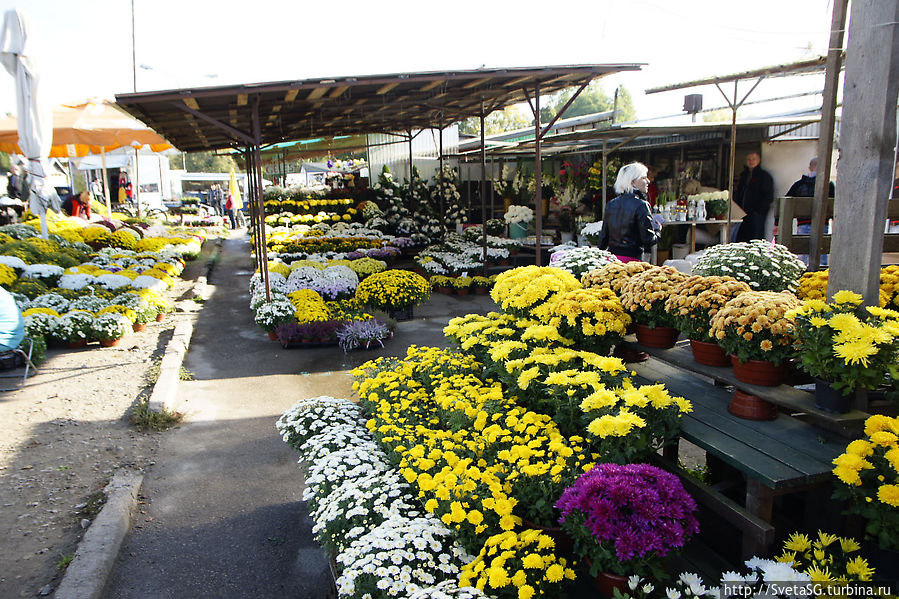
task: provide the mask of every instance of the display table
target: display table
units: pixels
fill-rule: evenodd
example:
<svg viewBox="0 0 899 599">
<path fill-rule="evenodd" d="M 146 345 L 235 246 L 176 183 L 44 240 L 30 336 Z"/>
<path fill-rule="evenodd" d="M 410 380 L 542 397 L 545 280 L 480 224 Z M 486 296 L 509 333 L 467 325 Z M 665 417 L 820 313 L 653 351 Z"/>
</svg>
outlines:
<svg viewBox="0 0 899 599">
<path fill-rule="evenodd" d="M 729 222 L 725 219 L 710 219 L 705 220 L 680 221 L 674 220 L 666 220 L 662 222 L 662 226 L 689 226 L 688 233 L 689 253 L 695 253 L 696 249 L 696 229 L 697 225 L 707 225 L 718 226 L 719 240 L 721 244 L 727 243 L 727 228 L 725 225 Z M 652 263 L 657 265 L 657 246 L 653 246 L 652 251 Z M 733 219 L 729 221 L 732 224 L 742 222 L 742 219 Z"/>
</svg>

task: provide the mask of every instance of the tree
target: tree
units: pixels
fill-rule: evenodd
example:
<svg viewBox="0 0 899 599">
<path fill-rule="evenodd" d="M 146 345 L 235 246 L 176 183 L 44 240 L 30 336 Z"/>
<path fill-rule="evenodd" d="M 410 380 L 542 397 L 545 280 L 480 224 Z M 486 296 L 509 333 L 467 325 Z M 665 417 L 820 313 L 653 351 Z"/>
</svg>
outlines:
<svg viewBox="0 0 899 599">
<path fill-rule="evenodd" d="M 238 167 L 233 158 L 229 155 L 219 155 L 212 152 L 194 152 L 186 154 L 184 160 L 181 155 L 175 155 L 169 156 L 170 167 L 174 169 L 181 169 L 185 164 L 187 172 L 198 172 L 227 173 L 233 168 L 237 171 Z"/>
<path fill-rule="evenodd" d="M 511 105 L 500 111 L 496 111 L 485 117 L 485 134 L 488 135 L 526 128 L 533 125 L 533 119 L 528 111 L 521 105 Z M 480 136 L 480 117 L 473 117 L 461 122 L 459 128 L 459 133 Z"/>
<path fill-rule="evenodd" d="M 568 118 L 612 110 L 615 105 L 614 94 L 608 95 L 598 82 L 591 82 L 579 95 L 560 118 Z M 575 89 L 569 88 L 549 97 L 545 106 L 541 106 L 541 123 L 549 123 L 575 93 Z M 616 122 L 624 122 L 636 120 L 636 113 L 630 92 L 623 86 L 618 87 L 618 96 Z"/>
</svg>

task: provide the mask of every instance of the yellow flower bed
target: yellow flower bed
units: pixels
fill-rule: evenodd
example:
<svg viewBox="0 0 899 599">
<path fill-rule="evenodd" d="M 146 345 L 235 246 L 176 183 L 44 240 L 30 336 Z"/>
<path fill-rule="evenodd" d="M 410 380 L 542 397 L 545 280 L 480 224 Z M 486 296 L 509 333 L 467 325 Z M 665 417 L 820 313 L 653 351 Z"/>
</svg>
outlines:
<svg viewBox="0 0 899 599">
<path fill-rule="evenodd" d="M 14 283 L 18 278 L 14 269 L 6 264 L 0 264 L 0 286 L 8 287 Z"/>
<path fill-rule="evenodd" d="M 290 267 L 283 263 L 270 261 L 268 264 L 268 269 L 270 273 L 274 272 L 283 276 L 288 277 L 291 271 Z"/>
<path fill-rule="evenodd" d="M 287 294 L 288 298 L 295 309 L 295 315 L 296 319 L 299 324 L 304 324 L 312 322 L 318 322 L 331 320 L 332 316 L 328 308 L 320 294 L 313 290 L 307 289 L 302 289 Z"/>
<path fill-rule="evenodd" d="M 506 312 L 529 318 L 545 319 L 548 315 L 548 304 L 558 294 L 579 289 L 583 287 L 576 277 L 567 271 L 552 267 L 525 266 L 509 270 L 498 275 L 490 295 Z"/>
</svg>

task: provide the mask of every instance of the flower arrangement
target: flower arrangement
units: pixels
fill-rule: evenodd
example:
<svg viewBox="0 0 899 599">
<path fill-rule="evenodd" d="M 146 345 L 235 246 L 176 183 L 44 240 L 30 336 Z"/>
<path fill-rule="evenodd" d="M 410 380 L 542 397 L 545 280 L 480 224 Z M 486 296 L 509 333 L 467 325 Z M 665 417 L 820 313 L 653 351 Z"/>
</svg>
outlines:
<svg viewBox="0 0 899 599">
<path fill-rule="evenodd" d="M 558 251 L 552 254 L 550 262 L 550 266 L 563 269 L 568 271 L 579 278 L 587 272 L 598 269 L 613 262 L 619 262 L 618 258 L 610 252 L 593 247 L 578 247 Z"/>
<path fill-rule="evenodd" d="M 693 200 L 697 202 L 704 201 L 705 203 L 707 215 L 712 218 L 726 215 L 728 204 L 729 193 L 726 189 L 722 191 L 706 192 L 686 196 L 688 201 Z"/>
<path fill-rule="evenodd" d="M 833 472 L 841 484 L 836 485 L 834 494 L 836 498 L 848 501 L 848 512 L 864 517 L 866 536 L 877 541 L 882 548 L 899 550 L 899 419 L 881 415 L 874 415 L 865 420 L 865 437 L 851 442 L 844 453 L 835 459 Z"/>
<path fill-rule="evenodd" d="M 801 369 L 815 377 L 830 382 L 833 388 L 846 395 L 859 388 L 874 389 L 884 381 L 884 373 L 896 365 L 899 354 L 899 312 L 876 307 L 862 307 L 862 297 L 855 293 L 845 290 L 835 293 L 833 302 L 828 304 L 820 300 L 808 300 L 787 315 L 795 319 L 795 333 Z"/>
<path fill-rule="evenodd" d="M 605 265 L 598 269 L 589 271 L 581 276 L 581 282 L 585 287 L 602 288 L 609 288 L 619 295 L 624 284 L 633 276 L 656 267 L 649 263 L 640 261 L 634 261 L 626 263 L 615 261 Z"/>
<path fill-rule="evenodd" d="M 849 537 L 842 537 L 819 530 L 816 537 L 810 539 L 808 535 L 798 532 L 792 533 L 782 546 L 782 553 L 776 558 L 777 562 L 788 564 L 799 572 L 809 574 L 813 582 L 831 586 L 851 581 L 863 582 L 872 580 L 876 572 L 859 553 L 861 548 L 858 542 Z"/>
<path fill-rule="evenodd" d="M 369 348 L 372 344 L 377 343 L 380 347 L 384 347 L 383 340 L 389 338 L 390 332 L 386 324 L 375 319 L 347 322 L 340 328 L 336 332 L 338 343 L 345 352 L 361 347 Z"/>
<path fill-rule="evenodd" d="M 534 218 L 534 210 L 526 206 L 516 205 L 511 205 L 504 214 L 503 218 L 507 224 L 513 224 L 524 225 L 531 222 Z"/>
<path fill-rule="evenodd" d="M 805 264 L 795 255 L 789 252 L 786 247 L 763 240 L 716 245 L 708 249 L 693 268 L 693 274 L 708 276 L 731 276 L 748 284 L 756 291 L 785 291 L 796 292 L 800 276 L 805 270 Z"/>
<path fill-rule="evenodd" d="M 384 310 L 398 309 L 412 306 L 423 303 L 430 297 L 430 286 L 424 278 L 413 272 L 402 270 L 390 270 L 373 274 L 362 281 L 356 289 L 356 298 L 361 304 Z"/>
<path fill-rule="evenodd" d="M 687 279 L 689 276 L 669 266 L 661 266 L 646 270 L 629 278 L 623 285 L 620 292 L 621 301 L 625 310 L 629 312 L 636 323 L 643 324 L 653 328 L 663 326 L 673 327 L 675 323 L 674 315 L 666 311 L 665 305 L 667 301 L 675 291 L 678 285 Z"/>
<path fill-rule="evenodd" d="M 731 277 L 705 276 L 693 275 L 679 284 L 666 302 L 665 309 L 674 316 L 675 326 L 690 339 L 701 341 L 708 341 L 710 336 L 709 331 L 711 318 L 730 300 L 742 293 L 750 291 L 749 285 Z"/>
<path fill-rule="evenodd" d="M 755 360 L 769 361 L 778 366 L 794 355 L 793 344 L 795 340 L 794 319 L 790 314 L 791 310 L 800 306 L 799 300 L 790 292 L 749 291 L 739 295 L 725 304 L 710 321 L 710 336 L 729 353 L 737 356 L 740 361 Z"/>
<path fill-rule="evenodd" d="M 699 524 L 694 514 L 697 508 L 696 503 L 684 489 L 677 476 L 647 464 L 630 464 L 623 465 L 603 463 L 584 473 L 555 503 L 562 515 L 560 519 L 562 526 L 574 539 L 576 553 L 592 561 L 591 574 L 595 575 L 601 571 L 621 575 L 635 574 L 660 576 L 659 560 L 673 550 L 681 548 L 691 536 L 699 532 Z"/>
<path fill-rule="evenodd" d="M 624 310 L 618 297 L 610 289 L 592 289 L 588 288 L 569 291 L 557 295 L 549 307 L 550 324 L 557 327 L 562 336 L 573 340 L 582 348 L 603 355 L 608 354 L 612 346 L 621 341 L 631 320 Z"/>
<path fill-rule="evenodd" d="M 528 318 L 540 317 L 548 314 L 548 306 L 555 295 L 582 288 L 577 279 L 570 273 L 561 269 L 549 267 L 525 266 L 506 271 L 498 275 L 490 296 L 508 313 Z"/>
<path fill-rule="evenodd" d="M 132 323 L 124 314 L 112 312 L 107 312 L 96 317 L 92 322 L 90 338 L 104 341 L 108 341 L 120 339 L 132 330 Z"/>
<path fill-rule="evenodd" d="M 509 531 L 490 537 L 477 557 L 463 568 L 459 578 L 460 585 L 471 586 L 480 589 L 499 599 L 529 599 L 535 596 L 552 595 L 565 580 L 574 580 L 576 576 L 566 560 L 556 555 L 553 539 L 532 528 L 519 532 Z"/>
<path fill-rule="evenodd" d="M 636 388 L 628 379 L 620 387 L 596 389 L 580 402 L 580 407 L 589 423 L 586 428 L 591 443 L 604 461 L 623 464 L 648 459 L 654 453 L 677 438 L 680 428 L 680 421 L 683 415 L 692 411 L 692 403 L 682 397 L 672 397 L 663 385 L 644 385 Z"/>
</svg>

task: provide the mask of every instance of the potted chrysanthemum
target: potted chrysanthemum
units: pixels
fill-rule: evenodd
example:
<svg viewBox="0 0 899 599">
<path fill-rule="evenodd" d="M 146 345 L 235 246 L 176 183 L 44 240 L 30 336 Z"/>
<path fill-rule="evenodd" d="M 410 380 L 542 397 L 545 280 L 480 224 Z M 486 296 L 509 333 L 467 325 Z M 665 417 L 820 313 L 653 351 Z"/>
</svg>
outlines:
<svg viewBox="0 0 899 599">
<path fill-rule="evenodd" d="M 661 558 L 681 548 L 700 529 L 695 515 L 697 504 L 684 489 L 677 476 L 647 464 L 618 464 L 602 463 L 584 473 L 572 486 L 565 490 L 555 505 L 563 515 L 560 519 L 563 528 L 573 537 L 576 555 L 588 561 L 591 575 L 597 577 L 597 583 L 606 597 L 611 597 L 613 588 L 623 588 L 629 575 L 662 577 Z"/>
<path fill-rule="evenodd" d="M 665 305 L 677 286 L 689 276 L 669 266 L 660 266 L 642 272 L 633 276 L 622 286 L 620 294 L 622 305 L 631 315 L 636 325 L 637 341 L 647 347 L 664 348 L 674 347 L 680 332 L 674 327 L 675 321 L 672 314 L 666 310 Z"/>
<path fill-rule="evenodd" d="M 878 307 L 866 307 L 862 305 L 862 296 L 844 289 L 836 293 L 831 304 L 820 300 L 809 300 L 789 314 L 795 318 L 795 330 L 800 368 L 816 379 L 815 403 L 817 407 L 833 412 L 848 412 L 856 389 L 872 390 L 884 382 L 884 375 L 899 357 L 899 312 Z"/>
<path fill-rule="evenodd" d="M 118 345 L 120 341 L 128 332 L 132 331 L 132 322 L 124 314 L 116 312 L 107 312 L 97 316 L 93 321 L 91 327 L 91 338 L 98 340 L 103 347 L 110 347 Z"/>
<path fill-rule="evenodd" d="M 355 297 L 363 305 L 377 309 L 387 311 L 389 316 L 398 320 L 408 320 L 412 318 L 413 307 L 426 301 L 430 296 L 431 287 L 427 280 L 421 276 L 410 271 L 395 269 L 373 274 L 362 281 L 356 289 Z"/>
</svg>

